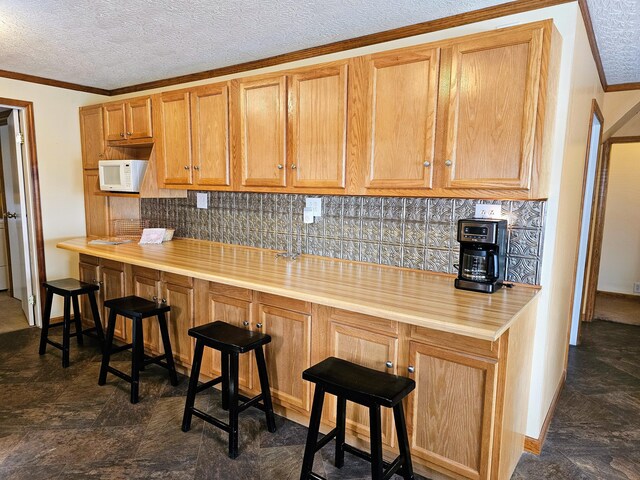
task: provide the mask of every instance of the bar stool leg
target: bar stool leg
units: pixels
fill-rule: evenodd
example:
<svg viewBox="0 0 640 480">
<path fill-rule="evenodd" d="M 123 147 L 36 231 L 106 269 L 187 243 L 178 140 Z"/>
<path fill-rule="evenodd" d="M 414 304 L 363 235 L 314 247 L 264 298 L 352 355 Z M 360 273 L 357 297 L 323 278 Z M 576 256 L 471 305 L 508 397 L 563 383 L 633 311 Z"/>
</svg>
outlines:
<svg viewBox="0 0 640 480">
<path fill-rule="evenodd" d="M 42 326 L 40 342 L 39 349 L 39 355 L 43 355 L 45 353 L 46 349 L 50 320 L 51 311 L 53 298 L 53 292 L 49 289 L 47 289 L 46 292 L 45 307 L 42 322 Z"/>
<path fill-rule="evenodd" d="M 225 352 L 221 352 L 221 362 L 222 392 L 222 397 L 221 408 L 225 411 L 229 411 L 229 372 L 230 374 L 229 365 L 229 353 Z"/>
<path fill-rule="evenodd" d="M 316 385 L 314 395 L 309 426 L 301 471 L 300 480 L 307 480 L 312 471 L 313 463 L 316 450 L 317 439 L 319 431 L 324 399 L 324 389 L 318 385 Z"/>
<path fill-rule="evenodd" d="M 72 295 L 74 318 L 75 327 L 77 344 L 80 346 L 84 345 L 83 339 L 82 326 L 79 306 L 78 297 L 77 295 Z"/>
<path fill-rule="evenodd" d="M 229 457 L 233 459 L 238 456 L 238 381 L 239 374 L 238 370 L 239 358 L 239 353 L 229 353 L 229 389 L 228 393 L 229 415 L 229 444 L 228 453 Z"/>
<path fill-rule="evenodd" d="M 141 326 L 138 332 L 137 345 L 135 345 L 135 349 L 138 355 L 138 367 L 139 371 L 145 371 L 144 358 L 144 331 L 141 324 Z"/>
<path fill-rule="evenodd" d="M 276 431 L 275 419 L 274 415 L 266 365 L 264 354 L 262 345 L 255 349 L 255 353 L 257 364 L 263 399 L 263 403 L 265 407 L 266 420 L 268 431 L 272 433 Z"/>
<path fill-rule="evenodd" d="M 192 410 L 194 406 L 197 391 L 198 381 L 201 366 L 204 347 L 204 343 L 200 340 L 197 340 L 195 348 L 188 390 L 182 424 L 182 431 L 185 432 L 189 431 L 192 417 Z"/>
<path fill-rule="evenodd" d="M 335 459 L 334 463 L 337 468 L 342 468 L 344 464 L 344 453 L 345 433 L 346 411 L 346 399 L 343 397 L 337 397 L 336 423 L 337 433 L 335 441 Z"/>
<path fill-rule="evenodd" d="M 116 312 L 113 310 L 111 310 L 109 316 L 107 324 L 107 331 L 105 343 L 103 349 L 103 353 L 98 385 L 102 386 L 106 383 L 107 369 L 109 365 L 114 333 L 116 321 Z"/>
<path fill-rule="evenodd" d="M 383 474 L 384 469 L 382 453 L 382 446 L 381 417 L 380 406 L 378 405 L 369 406 L 370 428 L 371 460 L 372 480 L 382 480 L 384 475 Z"/>
<path fill-rule="evenodd" d="M 164 350 L 166 357 L 165 359 L 168 367 L 169 373 L 170 381 L 173 386 L 176 386 L 178 383 L 176 371 L 171 347 L 169 334 L 166 319 L 164 312 L 160 312 L 157 317 L 159 324 Z"/>
<path fill-rule="evenodd" d="M 140 360 L 139 346 L 140 340 L 140 332 L 142 329 L 142 318 L 132 318 L 132 355 L 131 378 L 131 387 L 130 402 L 133 404 L 137 403 L 139 398 L 139 382 Z"/>
<path fill-rule="evenodd" d="M 406 426 L 406 422 L 404 414 L 402 402 L 401 401 L 393 407 L 393 411 L 398 440 L 398 446 L 400 454 L 403 458 L 403 464 L 401 472 L 398 473 L 402 475 L 404 480 L 414 480 L 414 476 Z"/>
<path fill-rule="evenodd" d="M 94 291 L 88 291 L 88 297 L 93 318 L 96 329 L 96 333 L 101 343 L 104 344 L 104 334 L 96 299 L 95 296 Z"/>
<path fill-rule="evenodd" d="M 62 360 L 62 364 L 63 368 L 67 368 L 69 366 L 70 334 L 71 315 L 70 312 L 70 300 L 69 296 L 64 296 L 64 308 L 63 331 L 63 339 Z"/>
</svg>

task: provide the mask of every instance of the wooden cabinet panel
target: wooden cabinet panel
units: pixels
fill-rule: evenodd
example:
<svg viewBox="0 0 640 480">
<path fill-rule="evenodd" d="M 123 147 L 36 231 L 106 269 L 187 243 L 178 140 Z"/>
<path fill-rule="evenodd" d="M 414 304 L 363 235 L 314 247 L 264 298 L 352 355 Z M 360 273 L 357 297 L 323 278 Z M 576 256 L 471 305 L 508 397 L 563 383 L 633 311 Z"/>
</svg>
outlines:
<svg viewBox="0 0 640 480">
<path fill-rule="evenodd" d="M 372 55 L 367 62 L 368 75 L 367 116 L 366 130 L 368 137 L 366 148 L 365 188 L 431 188 L 434 151 L 439 64 L 439 48 L 412 48 L 397 52 Z"/>
<path fill-rule="evenodd" d="M 127 126 L 127 130 L 126 135 L 129 140 L 152 138 L 153 134 L 152 121 L 152 116 L 151 97 L 147 96 L 130 100 L 126 102 Z"/>
<path fill-rule="evenodd" d="M 160 272 L 154 270 L 137 267 L 133 267 L 132 272 L 132 291 L 134 295 L 150 300 L 157 301 L 161 291 L 160 280 Z M 144 345 L 146 349 L 154 354 L 160 353 L 160 334 L 158 324 L 155 317 L 142 320 L 143 330 Z"/>
<path fill-rule="evenodd" d="M 101 301 L 103 302 L 110 299 L 123 297 L 126 295 L 124 265 L 115 262 L 111 262 L 107 265 L 103 263 L 100 270 Z M 125 341 L 128 337 L 125 331 L 125 321 L 123 317 L 118 316 L 115 331 L 115 337 Z M 101 314 L 103 315 L 105 327 L 107 324 L 109 309 L 103 307 Z"/>
<path fill-rule="evenodd" d="M 196 184 L 204 186 L 230 186 L 230 142 L 229 119 L 229 90 L 226 84 L 197 88 L 191 92 L 191 129 L 193 152 L 193 166 Z"/>
<path fill-rule="evenodd" d="M 193 179 L 192 175 L 190 109 L 189 92 L 184 92 L 162 94 L 157 97 L 159 136 L 160 158 L 161 162 L 159 170 L 161 175 L 160 182 L 169 185 L 188 185 L 192 183 Z"/>
<path fill-rule="evenodd" d="M 302 372 L 311 366 L 311 315 L 304 314 L 268 305 L 260 305 L 257 326 L 260 331 L 270 335 L 273 340 L 264 347 L 271 392 L 277 403 L 307 413 L 310 409 L 310 383 L 302 380 Z M 257 368 L 254 375 L 254 384 L 258 389 L 259 383 Z"/>
<path fill-rule="evenodd" d="M 188 330 L 193 326 L 194 312 L 194 287 L 186 286 L 182 282 L 164 281 L 162 288 L 162 298 L 165 299 L 171 308 L 167 319 L 172 351 L 175 359 L 185 366 L 190 366 L 192 357 L 191 346 L 191 338 L 188 334 Z M 164 350 L 161 346 L 160 350 L 164 352 Z"/>
<path fill-rule="evenodd" d="M 491 431 L 495 402 L 497 361 L 485 359 L 415 342 L 410 342 L 410 365 L 415 367 L 416 390 L 409 398 L 410 443 L 413 454 L 457 474 L 470 478 L 487 479 L 492 440 Z"/>
<path fill-rule="evenodd" d="M 290 159 L 291 179 L 290 184 L 294 187 L 345 187 L 345 179 L 347 108 L 347 84 L 348 66 L 344 62 L 342 65 L 328 66 L 293 74 L 290 78 L 289 100 L 290 106 L 289 124 L 290 128 Z"/>
<path fill-rule="evenodd" d="M 454 45 L 452 55 L 450 96 L 445 155 L 444 188 L 452 188 L 528 189 L 530 183 L 534 153 L 536 121 L 540 83 L 543 28 L 537 28 L 493 35 Z"/>
<path fill-rule="evenodd" d="M 79 277 L 80 281 L 88 283 L 97 284 L 99 283 L 100 275 L 100 269 L 99 264 L 85 263 L 87 262 L 80 261 L 79 266 Z M 81 315 L 83 323 L 88 327 L 93 327 L 94 323 L 89 300 L 88 299 L 88 295 L 80 295 L 80 301 Z M 100 291 L 96 291 L 95 295 L 98 306 L 99 313 L 101 316 L 100 320 L 105 328 L 105 320 L 102 316 L 103 308 L 101 302 L 101 296 Z"/>
<path fill-rule="evenodd" d="M 86 169 L 97 169 L 99 160 L 104 159 L 104 152 L 105 148 L 102 106 L 97 106 L 80 108 L 80 120 L 81 138 L 83 167 Z"/>
<path fill-rule="evenodd" d="M 259 186 L 284 187 L 286 183 L 286 121 L 287 109 L 286 80 L 285 76 L 270 78 L 239 81 L 239 100 L 240 156 L 241 182 L 243 186 Z"/>
<path fill-rule="evenodd" d="M 109 197 L 95 194 L 100 191 L 99 184 L 99 174 L 97 169 L 95 170 L 85 170 L 83 175 L 84 189 L 85 210 L 86 232 L 87 236 L 109 236 Z"/>
<path fill-rule="evenodd" d="M 103 108 L 104 118 L 104 132 L 106 141 L 121 141 L 126 139 L 125 134 L 126 130 L 125 111 L 125 104 L 121 102 L 117 103 L 105 104 Z"/>
</svg>

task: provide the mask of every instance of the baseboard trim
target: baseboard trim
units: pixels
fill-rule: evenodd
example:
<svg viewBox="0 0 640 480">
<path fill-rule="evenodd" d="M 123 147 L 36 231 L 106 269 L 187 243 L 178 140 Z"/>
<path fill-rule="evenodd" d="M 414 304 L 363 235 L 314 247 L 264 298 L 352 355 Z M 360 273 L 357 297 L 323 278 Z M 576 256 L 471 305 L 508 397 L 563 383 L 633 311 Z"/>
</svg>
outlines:
<svg viewBox="0 0 640 480">
<path fill-rule="evenodd" d="M 525 435 L 524 449 L 525 451 L 536 455 L 540 455 L 548 430 L 551 421 L 555 412 L 559 398 L 565 383 L 567 373 L 565 369 L 561 378 L 546 416 L 540 434 L 538 438 L 533 438 Z"/>
<path fill-rule="evenodd" d="M 636 294 L 621 293 L 617 292 L 613 292 L 597 290 L 596 294 L 598 295 L 602 295 L 617 298 L 621 298 L 636 301 L 640 301 L 640 295 Z"/>
</svg>

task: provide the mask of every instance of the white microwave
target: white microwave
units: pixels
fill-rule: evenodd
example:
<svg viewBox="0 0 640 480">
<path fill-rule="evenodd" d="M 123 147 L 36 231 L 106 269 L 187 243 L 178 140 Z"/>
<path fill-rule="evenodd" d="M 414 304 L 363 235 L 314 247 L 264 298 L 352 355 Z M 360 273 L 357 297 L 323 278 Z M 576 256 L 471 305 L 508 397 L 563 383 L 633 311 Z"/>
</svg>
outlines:
<svg viewBox="0 0 640 480">
<path fill-rule="evenodd" d="M 124 160 L 99 160 L 99 174 L 100 190 L 106 191 L 138 193 L 145 173 L 148 161 L 144 160 L 139 160 L 128 159 Z"/>
</svg>

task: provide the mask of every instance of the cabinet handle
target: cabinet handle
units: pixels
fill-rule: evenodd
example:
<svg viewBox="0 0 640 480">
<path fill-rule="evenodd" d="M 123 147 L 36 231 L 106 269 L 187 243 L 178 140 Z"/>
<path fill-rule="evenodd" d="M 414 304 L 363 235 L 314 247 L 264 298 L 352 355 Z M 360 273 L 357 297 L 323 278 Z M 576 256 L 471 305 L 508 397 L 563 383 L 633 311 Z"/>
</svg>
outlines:
<svg viewBox="0 0 640 480">
<path fill-rule="evenodd" d="M 283 170 L 283 166 L 282 164 L 278 164 L 277 167 L 277 168 L 281 170 L 282 168 Z"/>
<path fill-rule="evenodd" d="M 166 302 L 168 301 L 164 298 L 162 298 L 161 302 L 164 304 L 168 303 Z"/>
<path fill-rule="evenodd" d="M 100 281 L 98 282 L 99 286 L 103 286 L 104 284 L 104 282 L 102 281 Z"/>
<path fill-rule="evenodd" d="M 444 162 L 447 167 L 451 166 L 452 165 L 452 161 L 451 160 L 447 160 Z"/>
<path fill-rule="evenodd" d="M 190 167 L 187 165 L 185 165 L 184 168 L 185 170 L 189 170 Z"/>
<path fill-rule="evenodd" d="M 127 135 L 130 136 L 132 135 L 132 132 L 127 132 Z"/>
<path fill-rule="evenodd" d="M 123 132 L 119 134 L 120 136 L 120 137 L 124 138 L 125 134 Z"/>
<path fill-rule="evenodd" d="M 428 161 L 425 161 L 423 164 L 424 167 L 428 167 L 432 164 Z"/>
<path fill-rule="evenodd" d="M 414 373 L 415 371 L 415 367 L 413 366 L 408 366 L 408 372 L 410 373 Z"/>
<path fill-rule="evenodd" d="M 262 328 L 262 323 L 257 323 L 256 326 L 258 328 Z"/>
<path fill-rule="evenodd" d="M 201 167 L 197 166 L 192 167 L 197 171 L 198 170 L 200 170 L 200 168 Z"/>
<path fill-rule="evenodd" d="M 386 362 L 386 367 L 389 368 L 393 368 L 393 362 L 389 361 Z"/>
<path fill-rule="evenodd" d="M 249 326 L 249 322 L 245 320 L 244 322 L 243 320 L 243 324 L 246 328 L 246 326 Z"/>
<path fill-rule="evenodd" d="M 298 167 L 294 164 L 292 164 L 291 167 L 291 169 L 295 169 Z"/>
<path fill-rule="evenodd" d="M 152 299 L 152 300 L 156 302 L 158 301 L 158 297 L 157 296 L 153 296 Z"/>
</svg>

